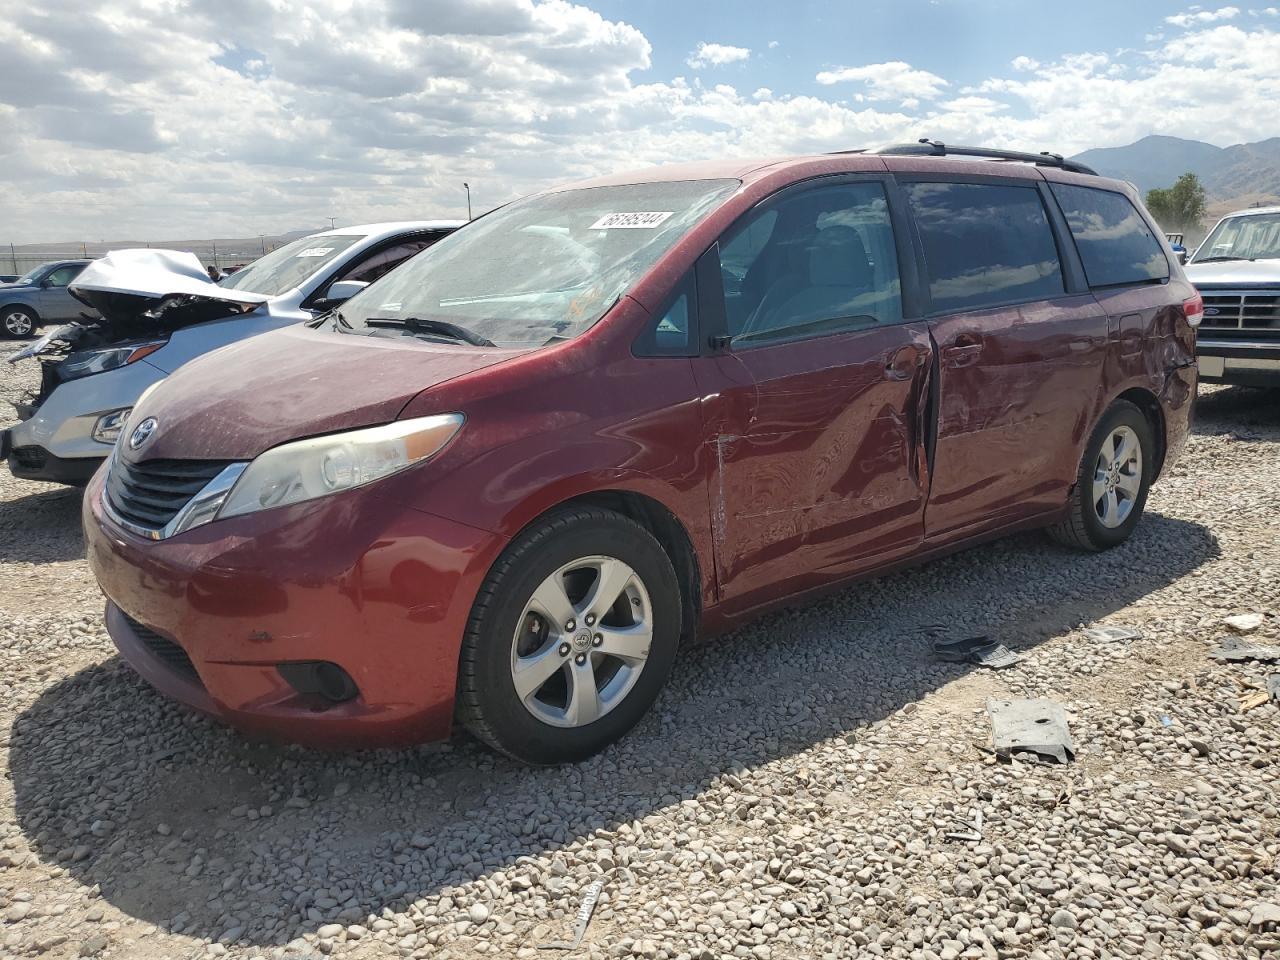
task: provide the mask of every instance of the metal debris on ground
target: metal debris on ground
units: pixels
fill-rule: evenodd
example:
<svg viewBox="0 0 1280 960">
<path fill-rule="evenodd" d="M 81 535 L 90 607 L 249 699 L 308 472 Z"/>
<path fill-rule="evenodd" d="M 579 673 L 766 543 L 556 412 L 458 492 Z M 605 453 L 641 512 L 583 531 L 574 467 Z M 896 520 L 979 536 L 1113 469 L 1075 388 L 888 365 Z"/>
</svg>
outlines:
<svg viewBox="0 0 1280 960">
<path fill-rule="evenodd" d="M 974 808 L 971 812 L 972 820 L 967 820 L 956 818 L 955 822 L 970 829 L 967 831 L 952 831 L 944 834 L 945 839 L 978 842 L 982 841 L 983 816 L 980 808 Z"/>
<path fill-rule="evenodd" d="M 571 942 L 557 941 L 537 945 L 537 949 L 546 950 L 574 950 L 581 944 L 604 886 L 604 879 L 598 879 L 590 884 L 586 889 L 585 895 L 577 915 L 573 940 Z"/>
<path fill-rule="evenodd" d="M 987 635 L 951 640 L 935 639 L 932 646 L 935 657 L 946 662 L 966 662 L 996 669 L 1012 666 L 1020 661 L 1021 657 L 1006 646 L 990 639 Z"/>
<path fill-rule="evenodd" d="M 1084 629 L 1084 634 L 1088 639 L 1100 642 L 1113 642 L 1142 639 L 1142 632 L 1129 627 L 1120 625 L 1101 625 Z"/>
<path fill-rule="evenodd" d="M 1240 661 L 1253 660 L 1267 662 L 1272 662 L 1280 659 L 1280 646 L 1262 645 L 1251 644 L 1237 637 L 1229 636 L 1222 639 L 1218 648 L 1210 651 L 1209 657 L 1220 660 L 1229 661 Z"/>
<path fill-rule="evenodd" d="M 1031 755 L 1032 759 L 1052 761 L 1065 764 L 1074 757 L 1074 747 L 1068 727 L 1065 709 L 1059 704 L 1046 698 L 1008 701 L 988 700 L 987 709 L 991 718 L 993 746 L 997 755 L 1006 759 Z"/>
</svg>

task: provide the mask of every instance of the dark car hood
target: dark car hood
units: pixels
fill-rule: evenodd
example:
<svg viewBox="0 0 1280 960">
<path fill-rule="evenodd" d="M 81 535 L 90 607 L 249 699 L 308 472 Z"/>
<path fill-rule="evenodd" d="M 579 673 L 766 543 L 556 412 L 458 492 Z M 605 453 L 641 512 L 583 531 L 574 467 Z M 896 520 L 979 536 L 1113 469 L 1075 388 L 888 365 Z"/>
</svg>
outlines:
<svg viewBox="0 0 1280 960">
<path fill-rule="evenodd" d="M 191 362 L 159 385 L 135 410 L 131 423 L 153 416 L 158 422 L 151 440 L 135 454 L 122 439 L 120 452 L 134 460 L 165 458 L 247 460 L 272 447 L 294 439 L 391 422 L 414 396 L 430 387 L 521 355 L 528 351 L 433 344 L 416 338 L 385 338 L 330 332 L 294 326 L 233 343 Z"/>
</svg>

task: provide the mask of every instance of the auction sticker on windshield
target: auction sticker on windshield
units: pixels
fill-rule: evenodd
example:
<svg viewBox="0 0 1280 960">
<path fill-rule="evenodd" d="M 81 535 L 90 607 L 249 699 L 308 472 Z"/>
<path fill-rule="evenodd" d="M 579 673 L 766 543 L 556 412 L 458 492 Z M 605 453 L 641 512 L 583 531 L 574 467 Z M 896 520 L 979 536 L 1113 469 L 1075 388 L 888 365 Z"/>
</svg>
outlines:
<svg viewBox="0 0 1280 960">
<path fill-rule="evenodd" d="M 295 255 L 299 258 L 310 257 L 323 257 L 332 253 L 335 248 L 331 247 L 311 247 L 303 250 Z"/>
<path fill-rule="evenodd" d="M 652 229 L 660 225 L 667 219 L 672 216 L 674 212 L 621 212 L 604 215 L 588 228 L 593 230 L 606 229 Z"/>
</svg>

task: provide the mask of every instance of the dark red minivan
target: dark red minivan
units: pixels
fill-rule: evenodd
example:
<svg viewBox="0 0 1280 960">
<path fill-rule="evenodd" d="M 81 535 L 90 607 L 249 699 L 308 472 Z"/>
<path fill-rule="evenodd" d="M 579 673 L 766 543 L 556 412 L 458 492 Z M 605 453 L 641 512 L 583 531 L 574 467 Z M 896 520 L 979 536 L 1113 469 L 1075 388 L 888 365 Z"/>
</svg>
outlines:
<svg viewBox="0 0 1280 960">
<path fill-rule="evenodd" d="M 559 187 L 500 208 L 439 243 L 314 323 L 244 340 L 192 362 L 141 399 L 84 501 L 90 560 L 107 598 L 107 625 L 123 656 L 164 693 L 245 729 L 321 745 L 392 745 L 445 737 L 455 717 L 491 746 L 532 764 L 575 760 L 597 751 L 633 727 L 659 694 L 683 638 L 722 630 L 771 606 L 1022 528 L 1048 527 L 1065 542 L 1095 551 L 1124 542 L 1140 519 L 1149 486 L 1183 447 L 1196 383 L 1194 331 L 1202 306 L 1131 187 L 1056 158 L 922 144 L 870 152 L 672 166 Z"/>
</svg>

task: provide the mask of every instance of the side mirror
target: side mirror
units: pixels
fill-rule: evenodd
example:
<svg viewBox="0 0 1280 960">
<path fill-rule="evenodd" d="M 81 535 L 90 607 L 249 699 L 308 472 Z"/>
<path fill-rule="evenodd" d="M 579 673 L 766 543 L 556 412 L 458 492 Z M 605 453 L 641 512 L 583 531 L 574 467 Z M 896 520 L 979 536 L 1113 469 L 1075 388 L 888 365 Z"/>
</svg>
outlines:
<svg viewBox="0 0 1280 960">
<path fill-rule="evenodd" d="M 38 285 L 42 288 L 48 288 L 52 286 L 51 282 L 48 278 L 44 278 L 39 281 Z"/>
<path fill-rule="evenodd" d="M 346 301 L 363 290 L 369 284 L 362 281 L 344 280 L 331 284 L 322 302 L 327 306 L 334 306 Z"/>
</svg>

